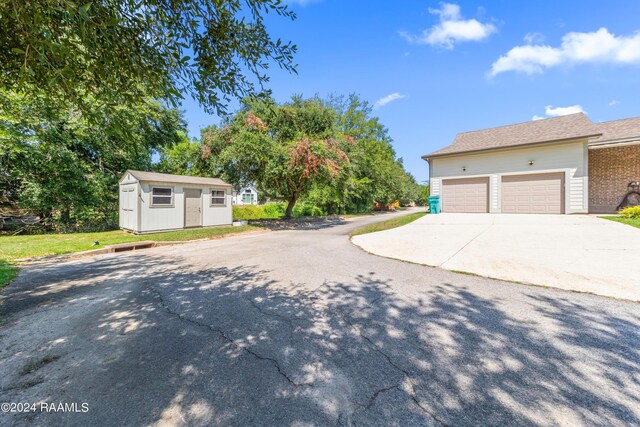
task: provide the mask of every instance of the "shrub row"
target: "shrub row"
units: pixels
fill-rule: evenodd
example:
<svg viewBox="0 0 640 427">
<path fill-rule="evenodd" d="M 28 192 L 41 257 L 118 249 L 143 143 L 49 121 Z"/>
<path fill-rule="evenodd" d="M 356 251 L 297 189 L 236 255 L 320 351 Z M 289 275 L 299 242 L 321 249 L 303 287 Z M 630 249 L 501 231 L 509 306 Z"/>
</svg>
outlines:
<svg viewBox="0 0 640 427">
<path fill-rule="evenodd" d="M 270 219 L 277 219 L 283 217 L 287 206 L 283 203 L 270 203 L 263 205 L 233 205 L 233 216 L 234 220 L 247 220 Z M 314 205 L 306 203 L 300 203 L 293 207 L 293 217 L 316 216 L 321 216 L 326 215 L 326 212 Z"/>
</svg>

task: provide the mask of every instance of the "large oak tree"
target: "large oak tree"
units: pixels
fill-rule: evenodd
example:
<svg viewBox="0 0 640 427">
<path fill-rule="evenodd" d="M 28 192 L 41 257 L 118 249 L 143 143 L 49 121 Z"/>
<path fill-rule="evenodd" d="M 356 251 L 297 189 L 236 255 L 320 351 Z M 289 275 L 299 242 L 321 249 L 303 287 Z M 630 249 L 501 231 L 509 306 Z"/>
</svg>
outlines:
<svg viewBox="0 0 640 427">
<path fill-rule="evenodd" d="M 140 98 L 162 99 L 176 105 L 185 93 L 193 96 L 210 113 L 224 113 L 227 102 L 233 97 L 239 97 L 262 92 L 268 79 L 266 70 L 274 64 L 288 71 L 295 71 L 293 56 L 296 49 L 292 44 L 273 37 L 268 33 L 265 18 L 268 13 L 294 20 L 294 14 L 279 0 L 0 0 L 0 88 L 32 95 L 36 93 L 73 103 L 76 109 L 86 114 L 95 112 L 95 102 L 101 103 L 102 107 L 123 106 L 137 107 Z"/>
<path fill-rule="evenodd" d="M 228 124 L 219 129 L 211 128 L 203 134 L 203 145 L 210 151 L 211 159 L 220 174 L 229 181 L 241 185 L 251 182 L 257 183 L 260 189 L 268 195 L 286 200 L 287 205 L 284 217 L 290 218 L 295 204 L 308 193 L 313 185 L 327 184 L 338 176 L 349 161 L 344 148 L 350 142 L 338 131 L 335 111 L 320 100 L 295 97 L 291 102 L 279 105 L 270 100 L 245 99 L 243 107 Z"/>
</svg>

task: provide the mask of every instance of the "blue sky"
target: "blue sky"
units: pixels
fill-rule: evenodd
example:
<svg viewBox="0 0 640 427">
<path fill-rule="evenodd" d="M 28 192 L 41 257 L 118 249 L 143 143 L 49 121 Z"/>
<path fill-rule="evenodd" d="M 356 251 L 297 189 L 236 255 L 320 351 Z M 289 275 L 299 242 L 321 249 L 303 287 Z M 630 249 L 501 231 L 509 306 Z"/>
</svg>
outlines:
<svg viewBox="0 0 640 427">
<path fill-rule="evenodd" d="M 379 103 L 374 112 L 389 130 L 398 156 L 403 158 L 405 166 L 420 182 L 428 178 L 427 164 L 419 156 L 450 144 L 456 133 L 514 123 L 582 110 L 595 122 L 640 115 L 640 1 L 516 1 L 500 0 L 476 2 L 467 1 L 445 3 L 420 0 L 385 1 L 371 0 L 289 0 L 299 19 L 292 22 L 282 19 L 268 18 L 270 33 L 298 45 L 298 76 L 272 68 L 270 86 L 277 101 L 287 101 L 294 93 L 306 96 L 356 93 L 373 104 Z M 198 137 L 200 128 L 219 121 L 218 117 L 207 115 L 194 101 L 186 100 L 183 105 L 191 137 Z"/>
</svg>

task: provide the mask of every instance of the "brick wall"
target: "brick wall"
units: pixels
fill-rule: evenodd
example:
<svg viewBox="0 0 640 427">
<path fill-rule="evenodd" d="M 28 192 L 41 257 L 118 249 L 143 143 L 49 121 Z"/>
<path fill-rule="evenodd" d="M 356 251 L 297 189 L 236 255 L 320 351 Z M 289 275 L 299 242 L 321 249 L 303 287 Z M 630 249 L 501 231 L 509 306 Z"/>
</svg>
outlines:
<svg viewBox="0 0 640 427">
<path fill-rule="evenodd" d="M 627 184 L 632 181 L 640 181 L 640 145 L 631 145 L 622 147 L 594 149 L 589 150 L 589 212 L 596 213 L 613 213 L 627 191 Z"/>
</svg>

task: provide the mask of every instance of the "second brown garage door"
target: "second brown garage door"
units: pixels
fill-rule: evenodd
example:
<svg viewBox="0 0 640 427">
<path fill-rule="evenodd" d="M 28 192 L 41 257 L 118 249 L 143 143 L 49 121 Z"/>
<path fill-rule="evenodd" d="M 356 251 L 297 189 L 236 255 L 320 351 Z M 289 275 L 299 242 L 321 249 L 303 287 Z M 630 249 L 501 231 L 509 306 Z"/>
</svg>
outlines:
<svg viewBox="0 0 640 427">
<path fill-rule="evenodd" d="M 502 176 L 502 213 L 535 213 L 558 214 L 564 213 L 564 198 L 563 189 L 564 173 L 550 173 L 548 174 L 538 174 L 506 176 Z"/>
<path fill-rule="evenodd" d="M 443 180 L 442 187 L 442 211 L 449 213 L 484 213 L 488 212 L 488 177 L 486 178 L 470 178 Z"/>
</svg>

